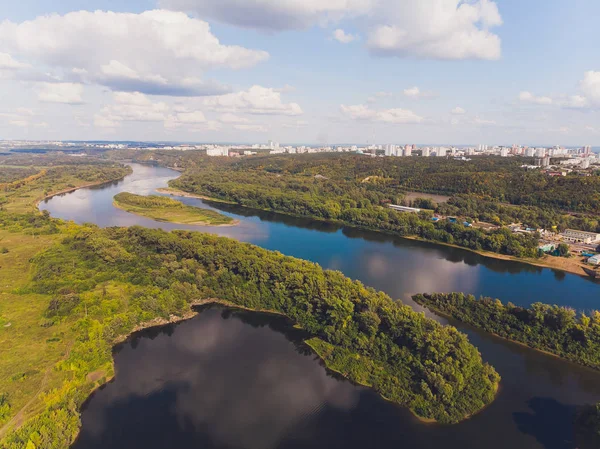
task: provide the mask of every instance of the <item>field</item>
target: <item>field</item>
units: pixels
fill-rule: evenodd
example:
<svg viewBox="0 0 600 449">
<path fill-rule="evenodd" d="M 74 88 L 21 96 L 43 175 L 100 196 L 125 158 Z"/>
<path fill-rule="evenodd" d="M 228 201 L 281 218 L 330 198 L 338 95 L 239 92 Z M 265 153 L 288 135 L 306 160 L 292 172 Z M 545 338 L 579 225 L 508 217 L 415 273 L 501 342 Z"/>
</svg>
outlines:
<svg viewBox="0 0 600 449">
<path fill-rule="evenodd" d="M 405 197 L 405 201 L 411 202 L 419 198 L 429 199 L 438 204 L 447 203 L 450 198 L 450 196 L 426 193 L 416 192 L 406 192 Z"/>
<path fill-rule="evenodd" d="M 214 211 L 205 209 L 188 206 L 176 200 L 159 196 L 141 196 L 124 192 L 114 196 L 114 205 L 119 208 L 128 212 L 160 221 L 182 224 L 204 226 L 215 226 L 232 225 L 236 224 L 233 219 Z"/>
</svg>

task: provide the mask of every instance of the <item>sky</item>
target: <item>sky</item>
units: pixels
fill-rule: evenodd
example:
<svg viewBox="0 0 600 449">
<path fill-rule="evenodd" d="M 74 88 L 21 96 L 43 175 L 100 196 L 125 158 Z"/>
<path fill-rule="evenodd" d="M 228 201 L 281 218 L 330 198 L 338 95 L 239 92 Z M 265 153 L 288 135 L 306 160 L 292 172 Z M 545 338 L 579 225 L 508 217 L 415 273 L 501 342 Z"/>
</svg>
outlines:
<svg viewBox="0 0 600 449">
<path fill-rule="evenodd" d="M 202 142 L 267 142 L 306 144 L 377 143 L 600 146 L 600 38 L 597 31 L 600 3 L 596 0 L 247 0 L 42 0 L 0 2 L 0 139 L 63 140 L 124 140 Z"/>
</svg>

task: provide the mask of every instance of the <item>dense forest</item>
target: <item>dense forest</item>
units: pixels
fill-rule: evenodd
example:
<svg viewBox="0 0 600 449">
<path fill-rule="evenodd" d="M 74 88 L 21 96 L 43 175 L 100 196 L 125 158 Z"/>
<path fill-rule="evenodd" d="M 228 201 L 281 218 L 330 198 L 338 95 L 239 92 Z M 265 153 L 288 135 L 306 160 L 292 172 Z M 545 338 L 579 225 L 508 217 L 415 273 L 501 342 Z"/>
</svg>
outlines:
<svg viewBox="0 0 600 449">
<path fill-rule="evenodd" d="M 23 179 L 36 174 L 39 171 L 34 168 L 28 167 L 0 167 L 0 185 L 5 183 L 9 183 Z"/>
<path fill-rule="evenodd" d="M 171 182 L 171 186 L 182 190 L 233 202 L 246 207 L 270 210 L 294 215 L 341 222 L 357 227 L 382 231 L 404 236 L 416 236 L 429 240 L 452 244 L 475 250 L 483 250 L 520 257 L 535 258 L 539 256 L 537 235 L 516 235 L 506 229 L 498 229 L 487 231 L 444 220 L 436 223 L 431 220 L 431 212 L 425 211 L 417 215 L 397 212 L 385 206 L 390 203 L 400 203 L 403 199 L 403 192 L 380 183 L 378 178 L 368 177 L 359 182 L 354 179 L 340 178 L 339 172 L 335 180 L 321 174 L 319 169 L 311 169 L 308 174 L 304 171 L 300 174 L 279 171 L 269 165 L 260 169 L 252 169 L 259 162 L 270 163 L 271 158 L 247 158 L 244 162 L 233 163 L 216 158 L 207 159 L 204 166 L 186 171 L 179 179 Z M 336 171 L 335 166 L 347 164 L 348 158 L 338 156 L 324 173 L 331 177 Z"/>
<path fill-rule="evenodd" d="M 134 157 L 137 161 L 158 163 L 187 169 L 190 175 L 204 176 L 208 172 L 231 172 L 236 174 L 240 182 L 269 186 L 274 189 L 294 189 L 315 196 L 315 184 L 325 191 L 327 199 L 342 192 L 346 193 L 346 203 L 366 201 L 373 205 L 388 202 L 410 205 L 403 199 L 406 191 L 451 195 L 449 204 L 430 204 L 429 208 L 442 215 L 454 215 L 498 225 L 522 223 L 528 227 L 550 229 L 556 226 L 558 230 L 572 228 L 600 232 L 600 176 L 583 177 L 575 175 L 557 178 L 547 176 L 538 171 L 527 171 L 520 166 L 534 161 L 526 158 L 475 157 L 471 162 L 444 158 L 373 158 L 364 156 L 331 154 L 287 155 L 262 156 L 238 159 L 230 158 L 207 158 L 196 152 L 155 152 L 138 152 Z M 219 188 L 230 190 L 230 186 L 218 185 L 213 181 L 210 187 L 218 193 Z M 244 192 L 231 192 L 240 196 Z M 236 182 L 236 178 L 230 178 L 230 182 Z"/>
<path fill-rule="evenodd" d="M 411 408 L 417 415 L 444 423 L 457 422 L 478 411 L 493 400 L 499 379 L 493 368 L 483 362 L 477 349 L 455 328 L 442 325 L 376 291 L 333 271 L 327 271 L 314 264 L 225 238 L 182 231 L 169 233 L 137 227 L 101 229 L 91 226 L 81 227 L 70 224 L 67 229 L 62 225 L 63 240 L 33 259 L 33 278 L 28 286 L 20 290 L 21 294 L 45 295 L 49 300 L 39 324 L 49 329 L 65 322 L 77 331 L 78 337 L 56 369 L 64 371 L 67 379 L 62 386 L 46 394 L 46 409 L 7 438 L 0 445 L 4 449 L 22 448 L 31 442 L 37 449 L 67 447 L 78 430 L 78 410 L 91 388 L 90 373 L 100 372 L 109 377 L 112 371 L 111 347 L 118 337 L 129 333 L 139 324 L 155 319 L 185 315 L 194 300 L 215 298 L 248 308 L 284 313 L 330 349 L 329 358 L 351 360 L 344 375 L 365 382 L 387 398 Z M 8 214 L 0 211 L 1 223 L 12 223 L 12 229 L 26 234 L 32 225 L 40 229 L 50 228 L 51 218 L 35 213 L 15 220 Z"/>
<path fill-rule="evenodd" d="M 549 352 L 576 363 L 600 370 L 600 311 L 595 311 L 587 315 L 583 313 L 579 316 L 573 309 L 536 303 L 529 308 L 518 307 L 511 303 L 504 305 L 501 301 L 488 298 L 477 299 L 473 296 L 460 293 L 443 294 L 417 295 L 412 299 L 433 311 L 441 312 L 463 322 L 513 341 L 525 344 L 532 348 Z"/>
</svg>

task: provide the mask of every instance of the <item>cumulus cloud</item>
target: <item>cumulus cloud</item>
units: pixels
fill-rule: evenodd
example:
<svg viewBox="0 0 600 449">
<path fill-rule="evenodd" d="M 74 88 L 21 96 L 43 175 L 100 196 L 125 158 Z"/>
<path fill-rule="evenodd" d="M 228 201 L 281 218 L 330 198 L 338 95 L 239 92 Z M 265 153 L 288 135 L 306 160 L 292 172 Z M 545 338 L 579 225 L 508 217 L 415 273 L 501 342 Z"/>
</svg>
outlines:
<svg viewBox="0 0 600 449">
<path fill-rule="evenodd" d="M 475 117 L 473 120 L 473 124 L 477 125 L 478 126 L 492 126 L 497 125 L 497 122 L 493 120 L 486 119 L 479 117 Z"/>
<path fill-rule="evenodd" d="M 524 91 L 519 93 L 519 99 L 521 102 L 542 105 L 549 105 L 553 103 L 552 98 L 545 96 L 536 96 L 530 92 Z"/>
<path fill-rule="evenodd" d="M 423 122 L 424 119 L 412 111 L 398 108 L 393 109 L 377 110 L 371 108 L 365 105 L 341 105 L 340 109 L 343 115 L 351 119 L 360 120 L 366 120 L 378 122 L 398 124 L 417 124 Z"/>
<path fill-rule="evenodd" d="M 268 53 L 233 45 L 223 45 L 212 32 L 208 23 L 179 12 L 156 10 L 138 14 L 97 11 L 93 12 L 81 11 L 60 15 L 54 14 L 19 23 L 6 20 L 0 23 L 0 50 L 3 55 L 10 54 L 43 70 L 48 69 L 56 72 L 66 81 L 100 84 L 116 91 L 137 91 L 157 95 L 208 95 L 221 94 L 229 89 L 212 82 L 204 82 L 200 79 L 187 77 L 186 73 L 200 74 L 207 70 L 217 68 L 240 69 L 250 67 L 268 59 Z M 12 60 L 2 55 L 0 60 L 4 63 Z"/>
<path fill-rule="evenodd" d="M 31 65 L 20 62 L 16 60 L 9 54 L 0 52 L 0 70 L 15 70 L 29 68 Z"/>
<path fill-rule="evenodd" d="M 489 30 L 503 23 L 495 2 L 488 0 L 465 1 L 461 0 L 407 0 L 400 2 L 392 0 L 382 2 L 374 14 L 377 23 L 368 33 L 368 46 L 375 54 L 403 57 L 409 56 L 421 58 L 448 59 L 483 59 L 492 60 L 499 59 L 501 52 L 501 42 L 499 37 Z"/>
<path fill-rule="evenodd" d="M 415 99 L 422 98 L 430 98 L 435 96 L 436 95 L 432 92 L 428 91 L 422 91 L 420 88 L 415 86 L 416 87 L 409 88 L 404 90 L 403 92 L 404 96 Z"/>
<path fill-rule="evenodd" d="M 596 105 L 600 106 L 600 71 L 586 71 L 583 79 L 580 83 L 580 88 L 583 93 L 590 101 Z"/>
<path fill-rule="evenodd" d="M 452 114 L 457 115 L 462 115 L 466 114 L 466 110 L 463 108 L 458 106 L 451 110 L 451 112 Z"/>
<path fill-rule="evenodd" d="M 250 120 L 246 118 L 230 113 L 224 113 L 226 114 L 222 114 L 219 118 L 219 121 L 222 123 L 235 124 L 250 123 Z"/>
<path fill-rule="evenodd" d="M 443 59 L 499 59 L 501 52 L 500 38 L 489 30 L 503 23 L 495 1 L 490 0 L 271 0 L 160 0 L 161 7 L 194 13 L 201 17 L 208 17 L 237 26 L 274 31 L 307 28 L 311 26 L 338 23 L 344 19 L 360 17 L 368 37 L 368 47 L 377 54 L 391 56 Z"/>
<path fill-rule="evenodd" d="M 35 111 L 28 108 L 21 107 L 9 112 L 0 112 L 0 119 L 6 119 L 4 120 L 0 120 L 0 123 L 4 122 L 9 124 L 11 126 L 23 128 L 33 126 L 37 128 L 46 128 L 50 125 L 43 121 L 39 122 L 39 114 Z"/>
<path fill-rule="evenodd" d="M 357 39 L 357 36 L 347 33 L 342 29 L 336 29 L 333 33 L 333 38 L 339 42 L 345 44 L 351 43 Z"/>
<path fill-rule="evenodd" d="M 369 12 L 376 0 L 229 0 L 160 0 L 159 4 L 165 8 L 182 11 L 192 12 L 202 17 L 209 17 L 230 24 L 242 27 L 278 31 L 289 29 L 303 29 L 318 24 L 324 24 L 347 17 L 351 17 Z"/>
<path fill-rule="evenodd" d="M 36 90 L 38 94 L 38 99 L 43 102 L 69 104 L 82 104 L 83 85 L 74 83 L 52 83 L 45 82 L 36 84 Z"/>
<path fill-rule="evenodd" d="M 297 103 L 284 103 L 281 98 L 281 93 L 272 88 L 267 88 L 256 85 L 246 91 L 211 97 L 205 99 L 204 104 L 211 109 L 230 113 L 243 112 L 253 114 L 278 115 L 284 115 L 292 116 L 304 114 L 301 108 Z"/>
<path fill-rule="evenodd" d="M 238 125 L 234 125 L 234 128 L 238 130 L 243 131 L 256 132 L 265 133 L 269 131 L 268 127 L 262 125 L 240 124 L 236 124 Z"/>
</svg>

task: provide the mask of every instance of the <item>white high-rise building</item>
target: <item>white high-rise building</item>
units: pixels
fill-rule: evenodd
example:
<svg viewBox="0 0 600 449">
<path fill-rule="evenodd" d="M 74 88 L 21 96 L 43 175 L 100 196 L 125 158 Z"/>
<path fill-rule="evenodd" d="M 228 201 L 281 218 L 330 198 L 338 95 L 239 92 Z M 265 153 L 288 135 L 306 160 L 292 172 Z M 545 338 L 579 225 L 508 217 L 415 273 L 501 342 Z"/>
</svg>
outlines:
<svg viewBox="0 0 600 449">
<path fill-rule="evenodd" d="M 542 160 L 542 167 L 546 168 L 550 166 L 550 156 L 545 156 Z"/>
<path fill-rule="evenodd" d="M 507 157 L 508 155 L 508 148 L 503 148 L 505 147 L 501 148 L 500 152 L 500 156 L 503 157 Z"/>
<path fill-rule="evenodd" d="M 546 149 L 544 148 L 537 148 L 535 151 L 535 156 L 539 158 L 544 158 L 546 155 Z"/>
<path fill-rule="evenodd" d="M 588 169 L 590 166 L 590 160 L 588 159 L 583 159 L 580 166 L 583 169 Z"/>
<path fill-rule="evenodd" d="M 207 156 L 214 156 L 216 157 L 221 156 L 228 157 L 229 155 L 229 148 L 225 147 L 217 147 L 215 148 L 211 148 L 207 149 Z"/>
<path fill-rule="evenodd" d="M 528 157 L 532 157 L 535 156 L 535 149 L 533 148 L 527 148 L 525 151 L 525 155 Z"/>
<path fill-rule="evenodd" d="M 412 156 L 412 146 L 410 145 L 405 145 L 403 153 L 403 156 L 408 157 Z"/>
<path fill-rule="evenodd" d="M 422 148 L 422 156 L 425 157 L 429 157 L 430 155 L 430 148 L 428 147 L 424 147 L 426 148 Z"/>
<path fill-rule="evenodd" d="M 437 149 L 437 156 L 440 157 L 446 157 L 447 153 L 447 148 L 441 147 Z"/>
</svg>

